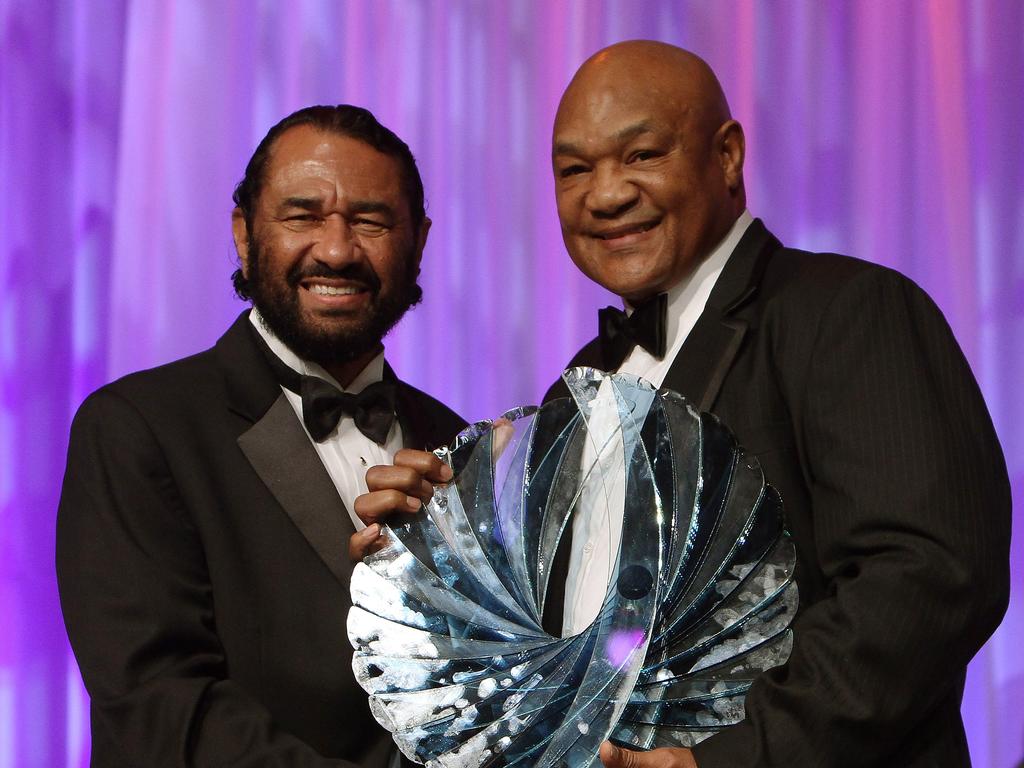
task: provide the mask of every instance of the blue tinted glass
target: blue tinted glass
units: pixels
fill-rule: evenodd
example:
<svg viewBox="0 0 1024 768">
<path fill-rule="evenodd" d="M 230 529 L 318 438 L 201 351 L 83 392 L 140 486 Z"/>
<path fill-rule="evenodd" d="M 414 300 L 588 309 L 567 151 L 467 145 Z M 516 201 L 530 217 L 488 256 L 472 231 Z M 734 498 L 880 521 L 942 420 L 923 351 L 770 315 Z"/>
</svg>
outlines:
<svg viewBox="0 0 1024 768">
<path fill-rule="evenodd" d="M 404 516 L 385 529 L 386 547 L 356 566 L 352 578 L 353 606 L 348 620 L 357 680 L 370 695 L 371 709 L 409 759 L 451 768 L 598 766 L 597 749 L 607 737 L 628 747 L 690 746 L 743 718 L 744 696 L 756 675 L 787 660 L 792 644 L 790 627 L 797 605 L 794 547 L 783 531 L 782 504 L 758 466 L 715 417 L 697 412 L 683 398 L 628 375 L 573 368 L 562 375 L 572 396 L 469 427 L 441 456 L 457 473 L 452 483 L 438 488 L 423 514 Z M 540 628 L 547 592 L 565 586 L 549 584 L 554 558 L 575 514 L 589 514 L 595 498 L 622 515 L 622 536 L 612 549 L 608 583 L 585 585 L 605 596 L 597 617 L 577 635 L 552 638 Z"/>
</svg>

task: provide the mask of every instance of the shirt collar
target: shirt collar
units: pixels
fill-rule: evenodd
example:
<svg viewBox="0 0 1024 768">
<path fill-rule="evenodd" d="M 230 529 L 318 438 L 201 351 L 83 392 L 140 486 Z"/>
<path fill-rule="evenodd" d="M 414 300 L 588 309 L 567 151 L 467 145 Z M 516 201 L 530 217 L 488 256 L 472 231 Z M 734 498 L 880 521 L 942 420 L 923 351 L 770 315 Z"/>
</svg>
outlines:
<svg viewBox="0 0 1024 768">
<path fill-rule="evenodd" d="M 249 316 L 249 320 L 274 354 L 286 365 L 301 374 L 315 376 L 325 380 L 345 392 L 358 393 L 372 383 L 383 380 L 384 366 L 384 352 L 382 351 L 371 360 L 354 379 L 347 388 L 342 386 L 319 364 L 301 358 L 271 332 L 258 310 L 253 306 Z"/>
</svg>

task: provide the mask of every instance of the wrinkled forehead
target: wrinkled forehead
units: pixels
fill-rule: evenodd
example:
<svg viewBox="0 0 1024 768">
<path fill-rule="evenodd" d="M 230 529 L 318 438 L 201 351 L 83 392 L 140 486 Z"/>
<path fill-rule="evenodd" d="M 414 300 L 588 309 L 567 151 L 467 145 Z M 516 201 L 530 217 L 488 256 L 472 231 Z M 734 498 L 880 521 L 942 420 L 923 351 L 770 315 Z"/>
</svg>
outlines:
<svg viewBox="0 0 1024 768">
<path fill-rule="evenodd" d="M 396 159 L 377 150 L 360 139 L 307 126 L 296 126 L 283 133 L 271 148 L 260 197 L 261 201 L 293 197 L 330 201 L 353 198 L 382 201 L 398 206 L 404 196 L 401 167 Z"/>
<path fill-rule="evenodd" d="M 681 130 L 687 128 L 695 114 L 693 98 L 676 83 L 643 77 L 643 73 L 616 73 L 616 77 L 600 77 L 576 78 L 565 93 L 557 111 L 553 131 L 553 152 L 563 145 L 575 145 L 616 138 L 627 134 L 637 126 L 643 125 L 652 130 Z"/>
<path fill-rule="evenodd" d="M 268 177 L 283 174 L 292 174 L 305 170 L 313 174 L 320 174 L 326 171 L 336 174 L 366 174 L 381 177 L 397 177 L 400 173 L 400 167 L 396 159 L 379 151 L 361 139 L 336 132 L 322 130 L 313 126 L 301 125 L 289 129 L 278 138 L 270 150 L 267 169 Z"/>
</svg>

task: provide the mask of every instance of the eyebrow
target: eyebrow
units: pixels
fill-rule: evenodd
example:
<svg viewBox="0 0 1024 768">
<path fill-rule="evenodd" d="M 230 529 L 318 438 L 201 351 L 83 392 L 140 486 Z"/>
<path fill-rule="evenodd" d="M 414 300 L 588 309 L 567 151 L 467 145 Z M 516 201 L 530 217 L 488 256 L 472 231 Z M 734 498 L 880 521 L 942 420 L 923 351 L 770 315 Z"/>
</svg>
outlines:
<svg viewBox="0 0 1024 768">
<path fill-rule="evenodd" d="M 288 197 L 283 200 L 281 204 L 282 208 L 297 208 L 310 211 L 317 211 L 322 208 L 323 202 L 322 198 L 308 197 Z"/>
<path fill-rule="evenodd" d="M 380 213 L 394 216 L 394 209 L 387 203 L 376 201 L 354 201 L 349 206 L 353 212 L 360 213 Z"/>
<path fill-rule="evenodd" d="M 624 142 L 646 133 L 652 132 L 653 128 L 648 120 L 644 120 L 626 127 L 616 132 L 611 138 L 615 141 Z M 555 142 L 553 149 L 552 156 L 563 155 L 581 155 L 582 151 L 579 145 L 572 142 Z"/>
</svg>

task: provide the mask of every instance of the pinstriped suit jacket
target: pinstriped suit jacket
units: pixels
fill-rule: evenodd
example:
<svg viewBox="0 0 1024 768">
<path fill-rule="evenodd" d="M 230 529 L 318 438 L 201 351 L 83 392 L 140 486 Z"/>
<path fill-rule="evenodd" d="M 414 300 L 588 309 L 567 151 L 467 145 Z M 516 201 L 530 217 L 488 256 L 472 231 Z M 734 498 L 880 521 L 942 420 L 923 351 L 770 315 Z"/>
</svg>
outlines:
<svg viewBox="0 0 1024 768">
<path fill-rule="evenodd" d="M 779 489 L 797 548 L 801 609 L 794 626 L 795 644 L 789 663 L 760 677 L 748 695 L 746 720 L 694 748 L 700 768 L 851 766 L 962 766 L 970 763 L 959 711 L 966 665 L 1000 621 L 1008 602 L 1010 493 L 1003 455 L 976 382 L 943 316 L 926 294 L 895 271 L 847 257 L 786 249 L 756 219 L 729 260 L 703 312 L 663 383 L 723 419 L 747 450 L 757 455 L 769 481 Z M 601 365 L 596 339 L 576 356 L 570 365 Z M 565 394 L 559 383 L 547 397 Z"/>
</svg>

